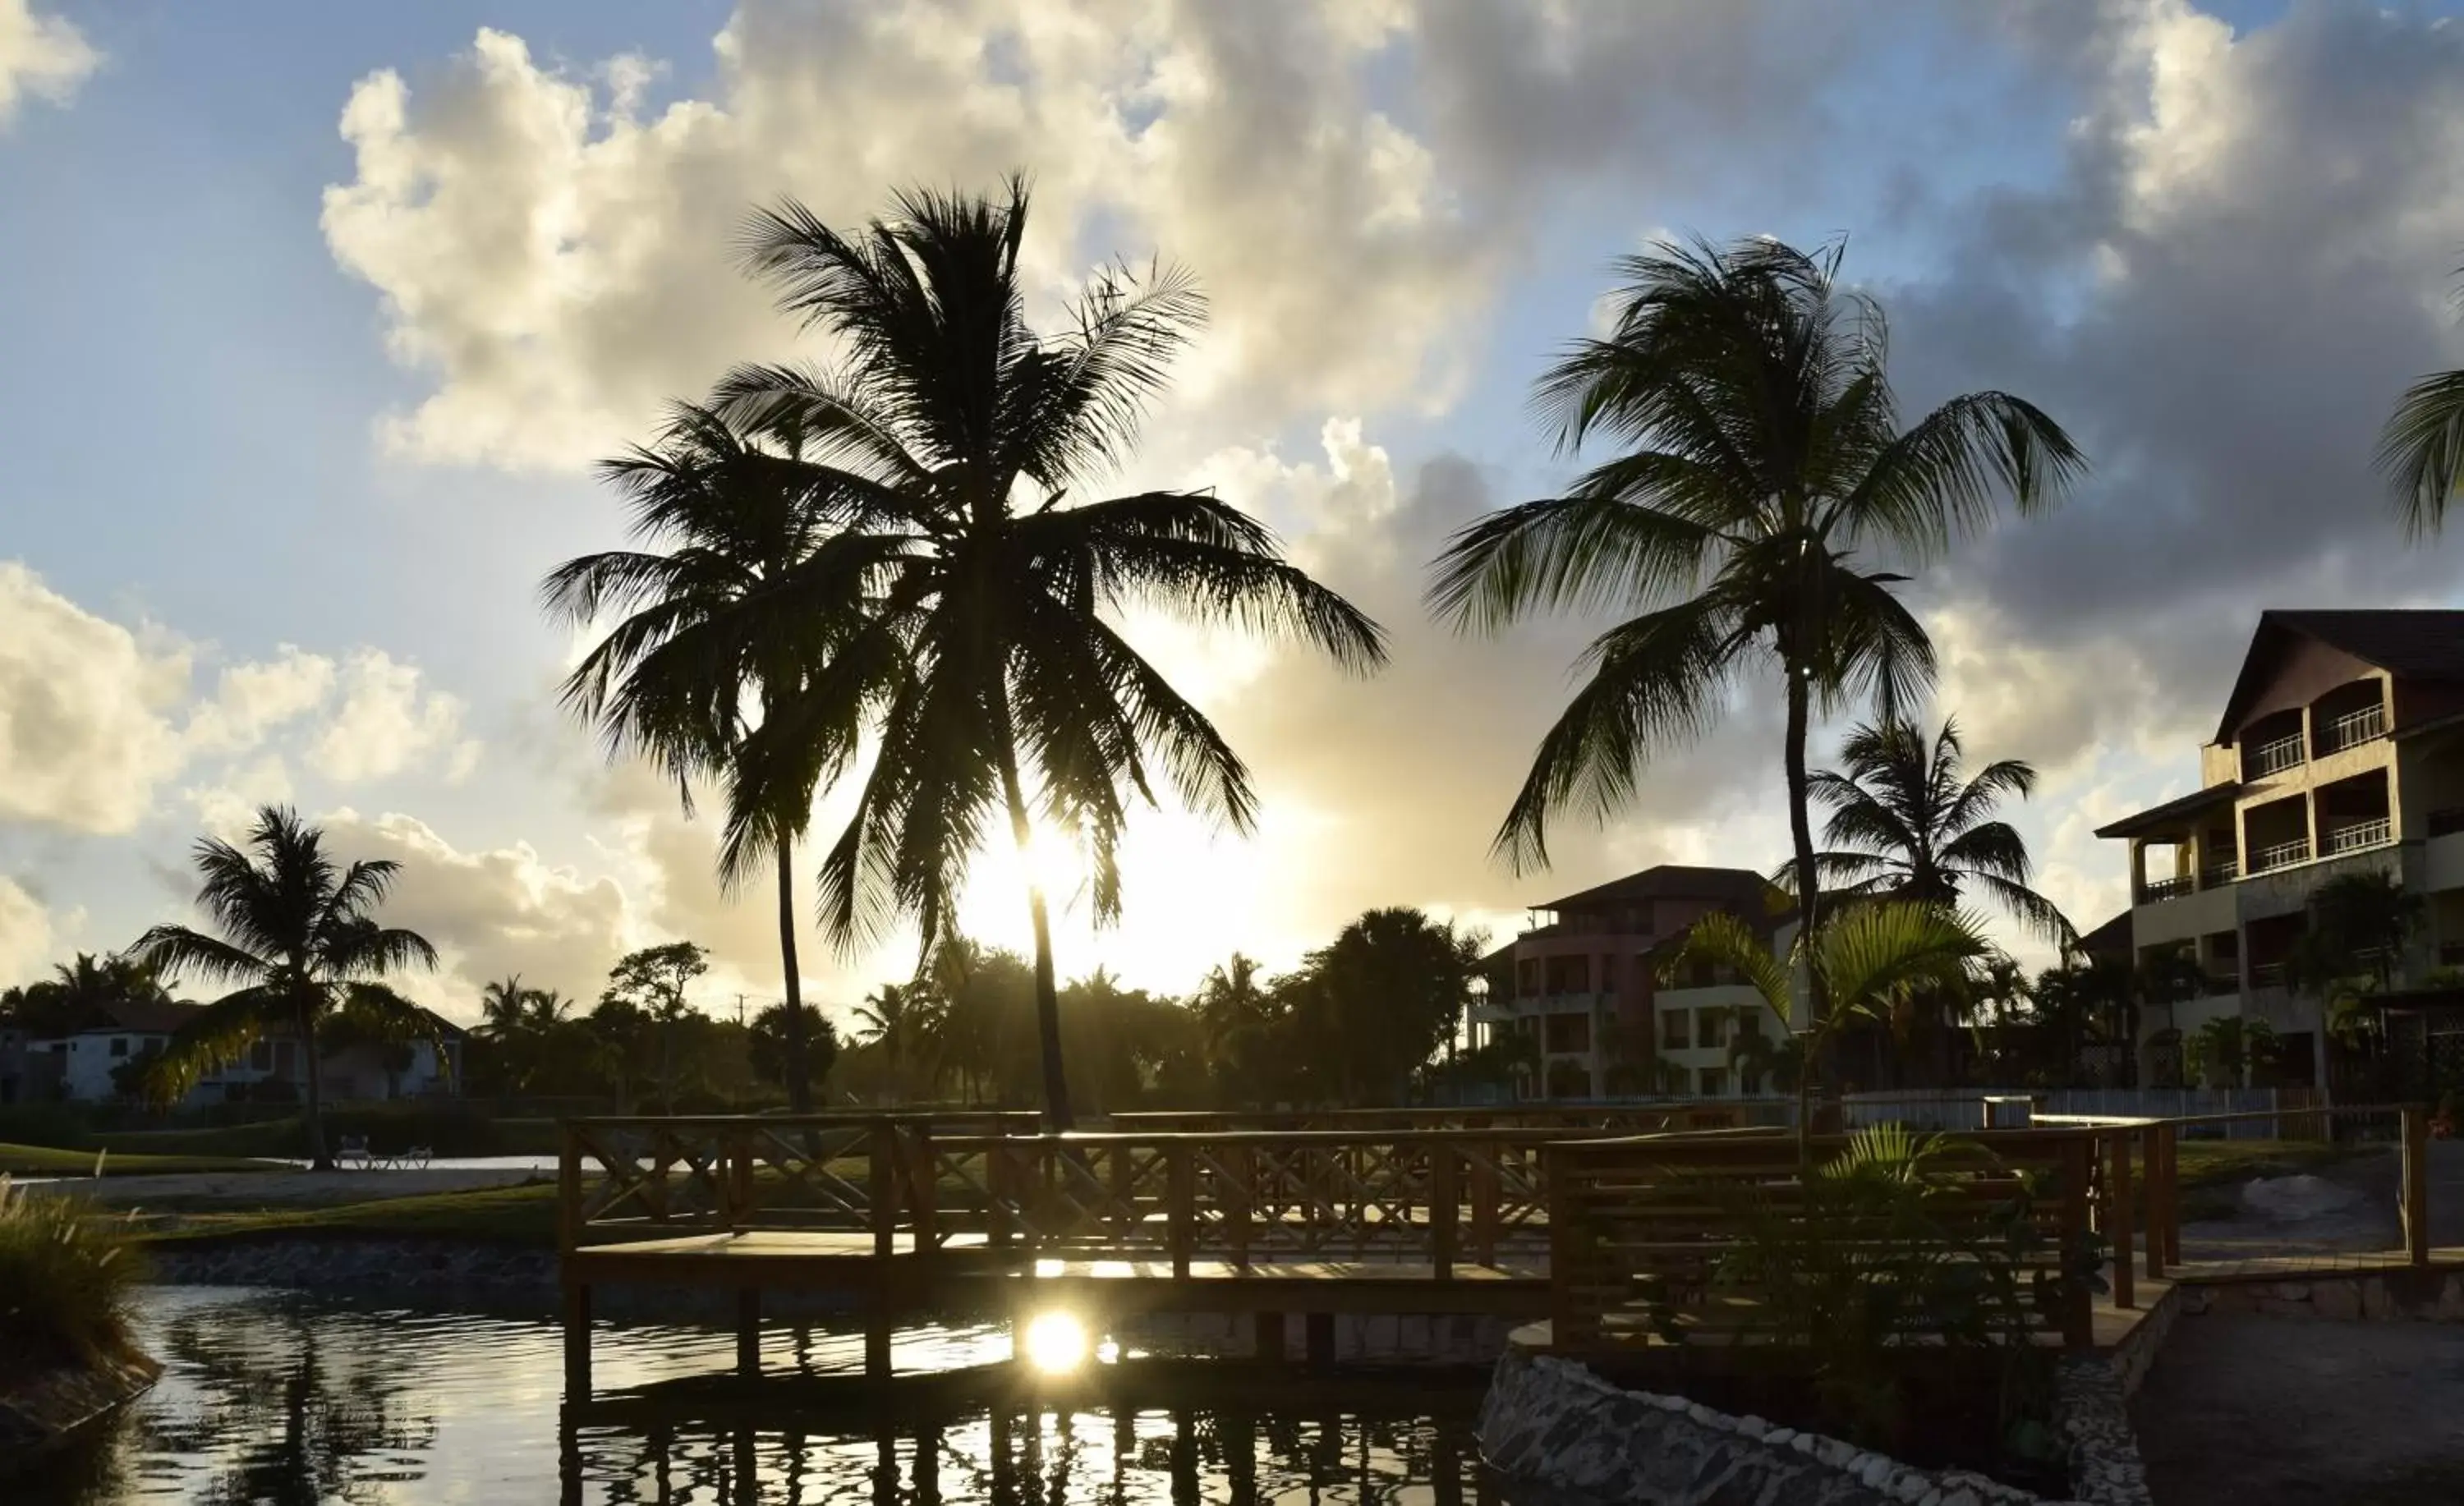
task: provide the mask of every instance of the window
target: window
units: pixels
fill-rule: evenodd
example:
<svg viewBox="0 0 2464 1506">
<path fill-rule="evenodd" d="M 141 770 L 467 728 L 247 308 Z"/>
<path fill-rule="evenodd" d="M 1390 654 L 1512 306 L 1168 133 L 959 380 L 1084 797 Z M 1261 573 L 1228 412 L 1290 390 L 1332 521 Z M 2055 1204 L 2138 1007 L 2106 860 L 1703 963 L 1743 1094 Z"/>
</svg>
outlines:
<svg viewBox="0 0 2464 1506">
<path fill-rule="evenodd" d="M 1590 992 L 1590 960 L 1588 956 L 1564 956 L 1548 959 L 1546 965 L 1546 992 L 1551 994 Z"/>
<path fill-rule="evenodd" d="M 115 1037 L 110 1039 L 109 1055 L 115 1058 L 125 1058 L 129 1053 L 129 1039 L 125 1037 Z"/>
<path fill-rule="evenodd" d="M 1703 1097 L 1722 1097 L 1727 1094 L 1728 1071 L 1724 1067 L 1704 1067 L 1698 1073 L 1699 1095 Z"/>
<path fill-rule="evenodd" d="M 1551 1053 L 1583 1053 L 1590 1049 L 1592 1017 L 1586 1013 L 1556 1013 L 1547 1016 L 1546 1050 Z"/>
<path fill-rule="evenodd" d="M 249 1057 L 249 1064 L 252 1070 L 268 1073 L 273 1067 L 273 1050 L 271 1041 L 260 1039 L 252 1044 Z"/>
<path fill-rule="evenodd" d="M 1665 1049 L 1685 1049 L 1690 1045 L 1689 1031 L 1690 1012 L 1682 1009 L 1665 1011 L 1661 1015 L 1661 1044 Z"/>
<path fill-rule="evenodd" d="M 1728 1009 L 1715 1006 L 1702 1008 L 1698 1013 L 1696 1037 L 1698 1045 L 1704 1047 L 1720 1047 L 1727 1043 Z"/>
<path fill-rule="evenodd" d="M 1517 966 L 1517 992 L 1519 996 L 1538 996 L 1541 993 L 1542 973 L 1540 961 L 1536 958 L 1519 959 Z"/>
<path fill-rule="evenodd" d="M 1763 1006 L 1749 1006 L 1738 1013 L 1736 1035 L 1739 1040 L 1759 1040 L 1762 1036 Z"/>
</svg>

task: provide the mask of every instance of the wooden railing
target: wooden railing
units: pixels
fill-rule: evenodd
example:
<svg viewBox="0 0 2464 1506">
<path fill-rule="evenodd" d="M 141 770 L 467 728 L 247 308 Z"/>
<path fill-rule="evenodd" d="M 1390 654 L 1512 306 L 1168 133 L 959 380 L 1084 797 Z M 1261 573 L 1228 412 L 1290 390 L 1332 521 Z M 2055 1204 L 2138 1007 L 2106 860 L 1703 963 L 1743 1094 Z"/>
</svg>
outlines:
<svg viewBox="0 0 2464 1506">
<path fill-rule="evenodd" d="M 1111 1116 L 1106 1126 L 1114 1131 L 1282 1131 L 1323 1130 L 1549 1129 L 1583 1132 L 1660 1133 L 1736 1128 L 1756 1122 L 1756 1116 L 1784 1109 L 1784 1105 L 1712 1101 L 1667 1103 L 1577 1105 L 1522 1104 L 1357 1109 L 1243 1111 L 1185 1110 L 1126 1112 Z"/>
<path fill-rule="evenodd" d="M 1797 1142 L 1784 1137 L 1748 1140 L 1609 1140 L 1558 1144 L 1548 1152 L 1551 1342 L 1559 1351 L 1589 1352 L 1688 1342 L 1739 1343 L 1784 1338 L 1769 1295 L 1740 1277 L 1734 1260 L 1750 1237 L 1789 1230 L 1809 1206 Z M 2093 1248 L 2094 1207 L 2101 1196 L 2122 1221 L 2107 1236 L 2128 1249 L 2126 1162 L 2122 1186 L 2110 1185 L 2100 1151 L 2104 1132 L 2080 1130 L 1992 1132 L 1959 1136 L 1934 1165 L 1947 1178 L 1929 1198 L 1925 1233 L 1883 1235 L 1794 1224 L 1795 1234 L 1824 1245 L 1824 1259 L 1872 1262 L 1870 1279 L 1886 1279 L 1892 1258 L 1960 1260 L 1973 1240 L 2007 1238 L 1994 1220 L 2023 1219 L 2038 1236 L 2014 1261 L 2021 1321 L 2057 1336 L 2066 1347 L 2093 1342 L 2092 1293 L 2084 1282 L 2059 1284 L 2062 1301 L 2040 1309 L 2025 1298 L 2039 1276 L 2057 1276 Z M 1826 1136 L 1811 1146 L 1817 1164 L 1836 1155 L 1847 1141 Z"/>
</svg>

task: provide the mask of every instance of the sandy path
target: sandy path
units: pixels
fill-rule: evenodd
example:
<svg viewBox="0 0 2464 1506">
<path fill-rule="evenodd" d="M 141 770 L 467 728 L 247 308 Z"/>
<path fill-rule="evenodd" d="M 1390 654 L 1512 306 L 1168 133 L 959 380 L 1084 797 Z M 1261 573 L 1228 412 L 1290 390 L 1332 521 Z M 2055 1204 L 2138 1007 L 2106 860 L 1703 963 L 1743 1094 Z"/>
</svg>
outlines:
<svg viewBox="0 0 2464 1506">
<path fill-rule="evenodd" d="M 546 1178 L 535 1170 L 510 1168 L 395 1169 L 391 1170 L 218 1172 L 64 1179 L 22 1185 L 25 1191 L 36 1195 L 76 1195 L 111 1208 L 249 1209 L 253 1208 L 331 1206 L 381 1199 L 511 1186 Z"/>
</svg>

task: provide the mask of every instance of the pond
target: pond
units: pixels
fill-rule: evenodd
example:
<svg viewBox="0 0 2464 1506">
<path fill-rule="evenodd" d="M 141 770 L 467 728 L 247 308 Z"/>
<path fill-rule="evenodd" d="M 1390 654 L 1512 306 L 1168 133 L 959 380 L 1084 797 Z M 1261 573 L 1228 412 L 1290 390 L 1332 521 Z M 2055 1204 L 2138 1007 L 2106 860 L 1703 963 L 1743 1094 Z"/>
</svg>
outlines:
<svg viewBox="0 0 2464 1506">
<path fill-rule="evenodd" d="M 482 1502 L 998 1504 L 1389 1502 L 1443 1506 L 1493 1498 L 1469 1435 L 1477 1384 L 1296 1384 L 1265 1397 L 1208 1386 L 1204 1400 L 1148 1406 L 1129 1366 L 1103 1394 L 1134 1399 L 1067 1405 L 945 1397 L 881 1408 L 879 1396 L 812 1405 L 744 1404 L 745 1392 L 676 1383 L 724 1373 L 735 1358 L 732 1333 L 683 1324 L 632 1324 L 601 1335 L 597 1347 L 598 1401 L 585 1412 L 564 1406 L 560 1327 L 547 1316 L 397 1307 L 285 1291 L 156 1287 L 142 1299 L 142 1342 L 166 1365 L 160 1385 L 92 1446 L 0 1491 L 13 1506 L 114 1506 L 141 1502 L 348 1502 L 355 1506 Z M 773 1323 L 763 1332 L 765 1371 L 861 1369 L 861 1333 L 836 1325 Z M 988 1326 L 957 1326 L 903 1336 L 900 1366 L 977 1364 L 1006 1353 L 1006 1336 Z M 803 1396 L 792 1379 L 755 1389 Z"/>
</svg>

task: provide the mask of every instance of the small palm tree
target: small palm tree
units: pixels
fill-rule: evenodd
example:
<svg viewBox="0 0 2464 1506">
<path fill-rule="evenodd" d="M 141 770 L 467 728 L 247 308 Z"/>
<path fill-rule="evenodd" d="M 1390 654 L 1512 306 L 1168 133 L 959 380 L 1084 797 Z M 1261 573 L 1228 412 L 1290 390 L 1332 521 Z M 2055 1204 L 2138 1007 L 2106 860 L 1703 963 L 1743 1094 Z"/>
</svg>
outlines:
<svg viewBox="0 0 2464 1506">
<path fill-rule="evenodd" d="M 844 234 L 790 201 L 748 225 L 747 264 L 778 289 L 781 305 L 847 352 L 843 369 L 750 368 L 733 373 L 719 387 L 727 411 L 759 427 L 794 426 L 810 444 L 809 490 L 830 532 L 781 588 L 780 602 L 820 623 L 863 621 L 746 741 L 747 761 L 788 760 L 815 748 L 841 757 L 863 736 L 875 744 L 873 767 L 821 873 L 825 928 L 848 947 L 900 917 L 915 921 L 928 948 L 951 928 L 955 903 L 989 822 L 1003 819 L 1023 859 L 1042 830 L 1083 845 L 1091 862 L 1091 906 L 1098 925 L 1117 919 L 1121 900 L 1116 853 L 1130 806 L 1154 802 L 1158 782 L 1237 832 L 1250 828 L 1257 801 L 1246 768 L 1213 723 L 1132 645 L 1118 620 L 1128 605 L 1295 637 L 1356 670 L 1383 662 L 1376 624 L 1287 560 L 1272 532 L 1211 492 L 1151 491 L 1089 500 L 1089 485 L 1127 459 L 1145 408 L 1204 313 L 1196 285 L 1173 269 L 1105 273 L 1082 295 L 1058 337 L 1030 329 L 1019 255 L 1029 210 L 1024 182 L 1012 180 L 1004 198 L 903 193 L 893 217 Z M 1056 1128 L 1071 1124 L 1046 898 L 1029 864 L 1026 887 L 1046 1115 Z M 765 820 L 762 809 L 737 801 L 732 825 Z"/>
<path fill-rule="evenodd" d="M 564 681 L 567 706 L 603 729 L 611 755 L 644 754 L 674 778 L 690 814 L 693 781 L 709 776 L 725 784 L 733 813 L 717 863 L 723 887 L 738 887 L 763 859 L 775 860 L 784 1008 L 784 1053 L 790 1106 L 801 1113 L 812 1106 L 803 1053 L 807 1022 L 797 953 L 792 851 L 808 825 L 815 794 L 851 751 L 842 742 L 774 740 L 749 757 L 744 743 L 749 728 L 770 720 L 828 662 L 843 632 L 839 620 L 781 597 L 780 584 L 807 560 L 829 524 L 796 459 L 804 443 L 792 419 L 741 429 L 712 409 L 678 404 L 656 445 L 602 464 L 602 474 L 631 503 L 633 535 L 649 549 L 603 552 L 570 560 L 549 576 L 541 590 L 550 609 L 580 626 L 612 612 L 625 614 Z"/>
<path fill-rule="evenodd" d="M 1836 1032 L 1853 1018 L 1889 1024 L 1911 999 L 1967 991 L 1992 949 L 1971 918 L 1942 906 L 1903 901 L 1882 901 L 1842 909 L 1813 932 L 1800 928 L 1784 955 L 1739 917 L 1719 911 L 1697 922 L 1662 966 L 1663 979 L 1674 982 L 1695 964 L 1706 963 L 1732 968 L 1783 1023 L 1796 1020 L 1794 979 L 1800 971 L 1829 1000 L 1829 1008 L 1802 1028 L 1790 1027 L 1795 1052 L 1800 1155 L 1810 1164 L 1812 1066 Z"/>
<path fill-rule="evenodd" d="M 427 1041 L 442 1062 L 447 1052 L 435 1018 L 381 981 L 409 966 L 435 967 L 435 949 L 416 931 L 381 927 L 374 918 L 400 867 L 391 860 L 364 860 L 339 870 L 323 849 L 323 834 L 286 807 L 262 807 L 242 849 L 212 838 L 199 840 L 193 854 L 202 881 L 198 901 L 219 936 L 176 924 L 153 927 L 133 949 L 156 968 L 241 985 L 196 1015 L 174 1035 L 154 1069 L 156 1092 L 176 1099 L 206 1070 L 235 1059 L 266 1033 L 288 1031 L 299 1040 L 305 1076 L 304 1124 L 313 1166 L 332 1168 L 322 1129 L 319 1031 L 325 1022 L 346 1015 L 362 1038 Z"/>
<path fill-rule="evenodd" d="M 907 1069 L 929 1044 L 939 1013 L 930 989 L 922 983 L 884 984 L 852 1012 L 864 1028 L 862 1042 L 878 1045 L 883 1051 L 893 1092 L 905 1097 L 909 1091 Z"/>
<path fill-rule="evenodd" d="M 1809 793 L 1831 812 L 1823 835 L 1835 849 L 1815 855 L 1825 895 L 1848 899 L 1884 897 L 1957 906 L 1972 893 L 1988 898 L 2030 931 L 2064 949 L 2077 946 L 2077 931 L 2056 905 L 2031 886 L 2032 860 L 2016 828 L 1993 817 L 2004 797 L 2026 798 L 2037 777 L 2030 763 L 2002 759 L 1963 779 L 1961 743 L 1955 721 L 1947 719 L 1929 748 L 1922 731 L 1903 721 L 1855 728 L 1841 750 L 1842 769 L 1810 775 Z M 1793 862 L 1781 869 L 1781 883 L 1796 887 Z"/>
<path fill-rule="evenodd" d="M 1872 299 L 1838 286 L 1839 247 L 1812 255 L 1764 238 L 1719 248 L 1661 243 L 1622 262 L 1615 325 L 1607 337 L 1579 342 L 1541 378 L 1535 398 L 1569 453 L 1602 436 L 1633 447 L 1580 475 L 1565 495 L 1505 509 L 1461 530 L 1435 564 L 1430 602 L 1460 627 L 1495 630 L 1536 611 L 1636 610 L 1592 643 L 1580 662 L 1590 676 L 1544 739 L 1496 839 L 1516 866 L 1546 866 L 1548 824 L 1570 804 L 1597 818 L 1627 802 L 1650 754 L 1714 723 L 1747 672 L 1777 669 L 1785 695 L 1784 762 L 1796 873 L 1815 870 L 1805 753 L 1811 719 L 1873 695 L 1888 719 L 1933 677 L 1934 654 L 1923 626 L 1894 594 L 1903 576 L 1869 567 L 1874 551 L 1923 561 L 1989 520 L 2000 495 L 2028 514 L 2051 506 L 2085 469 L 2079 448 L 2051 418 L 2014 395 L 1988 390 L 1952 398 L 1903 430 L 1888 380 L 1884 320 Z M 1821 926 L 1822 897 L 1809 886 L 1799 907 L 1810 929 Z"/>
<path fill-rule="evenodd" d="M 509 1041 L 525 1033 L 531 1025 L 532 1002 L 538 992 L 524 987 L 517 973 L 484 985 L 481 996 L 481 1023 L 473 1034 L 500 1042 Z"/>
</svg>

